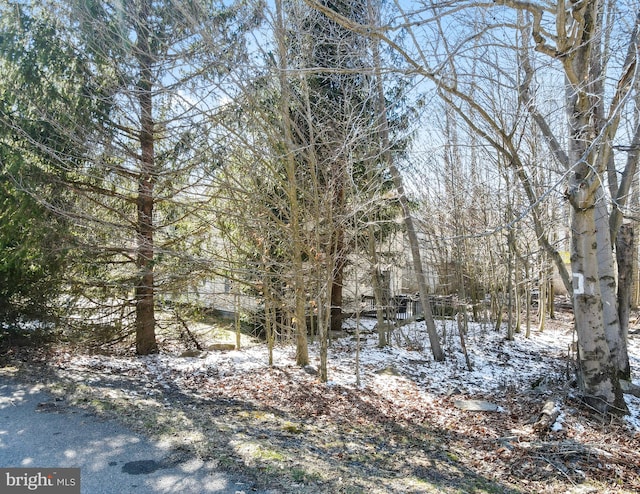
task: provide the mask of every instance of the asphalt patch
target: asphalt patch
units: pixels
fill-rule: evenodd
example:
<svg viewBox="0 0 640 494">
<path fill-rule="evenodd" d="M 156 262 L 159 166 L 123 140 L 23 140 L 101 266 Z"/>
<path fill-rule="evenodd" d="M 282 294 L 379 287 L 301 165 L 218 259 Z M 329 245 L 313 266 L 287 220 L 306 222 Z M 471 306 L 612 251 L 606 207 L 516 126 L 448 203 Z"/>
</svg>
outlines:
<svg viewBox="0 0 640 494">
<path fill-rule="evenodd" d="M 154 472 L 166 466 L 154 460 L 139 460 L 125 463 L 122 467 L 122 472 L 132 475 L 138 475 L 149 474 Z"/>
</svg>

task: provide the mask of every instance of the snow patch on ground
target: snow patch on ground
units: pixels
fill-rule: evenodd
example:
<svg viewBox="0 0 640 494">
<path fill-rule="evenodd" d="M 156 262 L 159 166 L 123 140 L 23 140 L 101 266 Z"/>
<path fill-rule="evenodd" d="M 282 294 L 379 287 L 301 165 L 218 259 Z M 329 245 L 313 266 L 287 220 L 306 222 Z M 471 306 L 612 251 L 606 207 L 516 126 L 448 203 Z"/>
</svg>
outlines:
<svg viewBox="0 0 640 494">
<path fill-rule="evenodd" d="M 353 389 L 358 386 L 393 396 L 394 391 L 412 385 L 426 402 L 432 402 L 435 398 L 453 394 L 469 396 L 499 396 L 502 391 L 529 391 L 544 396 L 571 379 L 571 345 L 574 340 L 573 331 L 560 328 L 532 332 L 529 339 L 519 332 L 512 341 L 505 341 L 504 331 L 496 332 L 491 325 L 470 324 L 465 339 L 472 371 L 468 369 L 455 321 L 437 321 L 438 332 L 444 334 L 443 347 L 446 357 L 444 362 L 435 362 L 431 356 L 424 323 L 413 323 L 395 330 L 392 347 L 377 348 L 377 334 L 374 330 L 375 321 L 364 319 L 360 321 L 359 335 L 352 332 L 331 342 L 329 353 L 327 386 L 341 386 Z M 165 389 L 185 379 L 231 376 L 268 368 L 268 351 L 264 343 L 244 347 L 240 350 L 207 352 L 198 357 L 181 357 L 165 354 L 153 355 L 140 358 L 121 358 L 110 356 L 70 356 L 67 365 L 105 370 L 115 373 L 143 372 Z M 295 348 L 291 345 L 278 345 L 274 350 L 274 364 L 281 368 L 295 368 Z M 629 353 L 635 384 L 640 385 L 640 335 L 630 335 Z M 640 398 L 625 395 L 630 413 L 626 419 L 631 429 L 640 434 Z M 313 342 L 310 346 L 311 366 L 317 369 L 319 365 L 319 345 Z M 553 426 L 553 430 L 562 430 L 565 416 L 562 412 Z M 356 363 L 356 348 L 359 344 L 359 355 Z"/>
</svg>

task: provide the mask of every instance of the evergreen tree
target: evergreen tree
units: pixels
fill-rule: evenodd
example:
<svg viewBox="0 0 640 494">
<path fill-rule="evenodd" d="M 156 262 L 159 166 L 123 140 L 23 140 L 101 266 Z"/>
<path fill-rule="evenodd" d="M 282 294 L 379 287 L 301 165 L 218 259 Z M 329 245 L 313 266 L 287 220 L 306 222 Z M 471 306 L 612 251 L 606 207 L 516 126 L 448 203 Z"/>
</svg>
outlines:
<svg viewBox="0 0 640 494">
<path fill-rule="evenodd" d="M 83 144 L 92 122 L 99 118 L 103 106 L 87 96 L 92 89 L 86 78 L 86 61 L 64 42 L 66 29 L 57 16 L 38 1 L 28 4 L 3 1 L 0 5 L 0 93 L 0 308 L 4 318 L 13 318 L 19 314 L 41 315 L 49 310 L 65 278 L 64 274 L 71 255 L 66 241 L 70 226 L 69 218 L 55 213 L 65 210 L 72 199 L 63 184 L 80 165 L 85 148 Z M 58 114 L 55 122 L 47 117 L 52 112 Z"/>
<path fill-rule="evenodd" d="M 206 239 L 206 218 L 198 214 L 205 172 L 213 153 L 211 125 L 217 102 L 214 88 L 223 83 L 222 78 L 242 56 L 242 32 L 252 26 L 251 14 L 238 20 L 242 6 L 203 2 L 140 1 L 122 2 L 79 0 L 63 4 L 52 2 L 32 7 L 34 11 L 62 26 L 55 41 L 66 50 L 64 58 L 49 60 L 50 50 L 36 42 L 17 55 L 27 67 L 29 56 L 77 68 L 82 81 L 68 78 L 68 86 L 96 113 L 85 119 L 73 104 L 66 106 L 39 96 L 40 80 L 25 81 L 44 122 L 73 145 L 66 153 L 45 141 L 38 146 L 50 159 L 50 166 L 69 201 L 61 205 L 46 203 L 51 210 L 73 220 L 69 243 L 79 255 L 73 266 L 73 293 L 94 320 L 111 321 L 126 332 L 130 327 L 136 335 L 136 352 L 143 355 L 157 351 L 155 312 L 158 294 L 176 293 L 176 282 L 184 287 L 186 274 L 196 284 L 196 271 L 204 266 L 197 251 Z M 24 122 L 18 122 L 8 133 L 25 135 Z M 21 5 L 7 4 L 7 10 L 21 11 Z"/>
<path fill-rule="evenodd" d="M 367 38 L 351 31 L 314 10 L 293 3 L 290 12 L 289 54 L 293 64 L 304 77 L 304 84 L 292 84 L 297 90 L 296 100 L 301 102 L 291 109 L 296 131 L 296 146 L 302 150 L 298 159 L 306 164 L 301 167 L 314 176 L 308 178 L 309 183 L 315 183 L 324 194 L 323 206 L 309 209 L 318 213 L 317 223 L 325 225 L 325 233 L 321 248 L 326 259 L 332 259 L 326 266 L 332 271 L 330 288 L 331 330 L 340 331 L 342 324 L 344 275 L 349 253 L 353 252 L 353 243 L 354 215 L 357 201 L 354 197 L 355 190 L 380 191 L 390 187 L 390 177 L 383 172 L 382 159 L 376 144 L 378 123 L 375 88 L 372 69 L 373 63 L 371 46 Z M 322 4 L 356 23 L 368 23 L 369 14 L 367 1 L 332 1 Z M 369 217 L 376 215 L 369 210 Z"/>
</svg>

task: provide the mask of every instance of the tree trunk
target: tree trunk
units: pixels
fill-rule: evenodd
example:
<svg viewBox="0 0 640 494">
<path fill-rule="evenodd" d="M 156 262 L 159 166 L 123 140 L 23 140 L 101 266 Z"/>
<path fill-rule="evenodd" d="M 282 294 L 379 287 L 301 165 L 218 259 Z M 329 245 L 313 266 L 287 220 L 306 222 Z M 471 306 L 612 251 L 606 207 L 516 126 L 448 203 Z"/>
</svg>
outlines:
<svg viewBox="0 0 640 494">
<path fill-rule="evenodd" d="M 601 287 L 610 281 L 605 271 L 603 280 L 598 259 L 598 250 L 613 254 L 607 245 L 598 245 L 598 240 L 608 236 L 608 226 L 604 236 L 598 235 L 596 217 L 596 200 L 592 197 L 583 197 L 582 186 L 577 186 L 572 197 L 573 212 L 572 221 L 572 248 L 571 259 L 573 274 L 573 300 L 576 330 L 578 338 L 578 381 L 585 402 L 600 412 L 627 410 L 619 384 L 614 363 L 605 331 L 605 325 L 603 305 L 612 301 L 603 299 Z"/>
<path fill-rule="evenodd" d="M 329 327 L 330 329 L 332 315 L 330 310 L 323 309 L 325 310 L 320 310 L 319 319 L 319 351 L 320 363 L 318 371 L 319 380 L 322 382 L 327 382 L 328 378 L 328 371 L 327 367 L 328 361 Z M 330 280 L 327 280 L 327 292 L 325 300 L 331 300 L 331 291 L 333 287 Z M 321 300 L 319 306 L 324 308 L 325 304 Z"/>
<path fill-rule="evenodd" d="M 628 332 L 631 304 L 631 294 L 633 286 L 633 276 L 634 254 L 636 247 L 635 243 L 634 226 L 631 224 L 623 224 L 620 228 L 616 240 L 616 253 L 618 265 L 618 301 L 620 340 L 626 343 L 628 336 Z M 625 344 L 624 351 L 619 353 L 617 364 L 618 374 L 620 379 L 631 380 L 631 370 Z"/>
<path fill-rule="evenodd" d="M 605 334 L 611 355 L 612 362 L 618 374 L 623 373 L 625 368 L 629 366 L 626 341 L 627 336 L 623 337 L 619 318 L 618 299 L 618 290 L 616 276 L 616 260 L 613 254 L 609 226 L 609 217 L 605 200 L 598 200 L 595 209 L 598 244 L 599 248 L 597 252 L 599 273 L 600 277 L 599 281 L 603 302 L 603 318 Z"/>
<path fill-rule="evenodd" d="M 241 334 L 240 305 L 240 295 L 238 287 L 234 285 L 234 321 L 236 341 L 236 350 L 241 350 Z"/>
<path fill-rule="evenodd" d="M 331 315 L 330 328 L 332 333 L 337 334 L 342 330 L 342 325 L 343 313 L 342 309 L 343 295 L 343 271 L 340 267 L 336 267 L 336 270 L 334 274 L 333 285 L 331 292 L 332 297 L 331 304 Z"/>
<path fill-rule="evenodd" d="M 504 291 L 496 288 L 492 294 L 492 301 L 493 311 L 492 309 L 495 324 L 494 329 L 497 333 L 500 329 L 503 321 L 504 307 L 504 297 L 503 295 Z"/>
<path fill-rule="evenodd" d="M 619 112 L 605 117 L 601 103 L 603 99 L 602 51 L 598 42 L 603 35 L 602 16 L 603 2 L 593 1 L 577 5 L 572 17 L 579 22 L 580 32 L 571 56 L 562 60 L 567 78 L 567 108 L 570 133 L 567 153 L 572 170 L 567 196 L 572 208 L 572 241 L 571 264 L 573 275 L 573 293 L 575 324 L 578 341 L 578 380 L 585 401 L 599 411 L 628 412 L 619 384 L 617 362 L 623 343 L 619 339 L 615 264 L 606 202 L 602 185 L 612 149 L 611 142 L 619 123 Z M 610 106 L 614 108 L 630 86 L 621 80 Z M 633 61 L 636 49 L 630 46 L 628 59 Z"/>
<path fill-rule="evenodd" d="M 281 93 L 281 114 L 284 138 L 286 149 L 285 163 L 287 180 L 287 197 L 290 210 L 290 221 L 293 288 L 295 304 L 296 358 L 297 365 L 304 366 L 309 363 L 306 323 L 306 295 L 302 255 L 302 235 L 300 223 L 298 196 L 298 190 L 292 133 L 292 125 L 290 117 L 290 100 L 289 83 L 287 77 L 287 50 L 285 38 L 286 34 L 282 1 L 278 0 L 276 4 L 277 16 L 277 37 L 279 60 L 279 78 Z"/>
<path fill-rule="evenodd" d="M 332 214 L 333 218 L 338 220 L 339 223 L 334 225 L 332 236 L 332 242 L 330 246 L 331 252 L 328 254 L 334 258 L 331 295 L 331 313 L 330 328 L 332 332 L 339 333 L 342 329 L 343 309 L 343 286 L 344 270 L 346 262 L 345 256 L 344 235 L 344 229 L 341 224 L 343 216 L 342 214 L 344 206 L 344 188 L 343 184 L 344 174 L 338 171 L 337 176 L 337 189 L 333 205 L 337 214 Z M 343 166 L 339 164 L 336 166 Z"/>
<path fill-rule="evenodd" d="M 444 357 L 437 332 L 428 295 L 428 291 L 426 279 L 422 263 L 418 238 L 410 211 L 408 200 L 405 194 L 401 176 L 394 164 L 390 163 L 389 166 L 394 184 L 398 193 L 398 198 L 404 214 L 404 222 L 406 227 L 414 269 L 419 290 L 421 304 L 429 338 L 433 356 L 436 361 L 443 361 Z"/>
<path fill-rule="evenodd" d="M 514 305 L 518 306 L 514 302 L 514 285 L 515 267 L 514 269 L 515 235 L 513 229 L 509 229 L 507 236 L 508 247 L 507 256 L 507 284 L 506 288 L 507 304 L 507 312 L 508 316 L 507 321 L 507 330 L 506 339 L 510 341 L 514 340 Z"/>
<path fill-rule="evenodd" d="M 383 304 L 382 275 L 378 263 L 378 257 L 376 251 L 374 232 L 374 227 L 370 224 L 368 227 L 368 248 L 370 260 L 373 267 L 372 270 L 372 279 L 378 335 L 378 347 L 382 348 L 388 345 L 388 341 L 386 337 Z"/>
<path fill-rule="evenodd" d="M 526 283 L 524 294 L 525 312 L 525 318 L 526 316 L 525 325 L 525 338 L 530 338 L 531 332 L 531 292 L 530 283 Z"/>
<path fill-rule="evenodd" d="M 552 277 L 548 280 L 547 289 L 547 302 L 549 315 L 550 319 L 555 319 L 555 290 Z"/>
<path fill-rule="evenodd" d="M 268 355 L 268 363 L 269 367 L 273 367 L 274 363 L 273 357 L 273 353 L 275 338 L 276 323 L 273 311 L 271 309 L 271 302 L 270 298 L 265 298 L 264 322 L 265 326 L 265 333 L 267 341 Z"/>
<path fill-rule="evenodd" d="M 376 93 L 376 101 L 383 155 L 390 172 L 398 196 L 398 200 L 402 210 L 416 278 L 432 353 L 435 361 L 443 361 L 444 357 L 435 325 L 429 300 L 427 284 L 422 263 L 418 238 L 407 197 L 404 188 L 402 177 L 393 160 L 389 135 L 389 130 L 383 86 L 378 40 L 376 38 L 373 42 L 373 47 Z"/>
<path fill-rule="evenodd" d="M 538 285 L 539 289 L 538 300 L 538 331 L 543 332 L 545 327 L 546 317 L 546 307 L 548 298 L 547 295 L 547 291 L 548 283 L 546 269 L 546 263 L 543 259 L 543 266 L 540 272 L 540 279 Z"/>
<path fill-rule="evenodd" d="M 138 178 L 137 215 L 137 266 L 140 275 L 135 290 L 136 310 L 136 352 L 141 355 L 158 352 L 155 331 L 154 295 L 154 226 L 153 222 L 155 161 L 154 150 L 154 130 L 152 88 L 152 67 L 153 61 L 150 51 L 148 29 L 150 4 L 143 1 L 139 14 L 139 21 L 136 25 L 137 29 L 138 49 L 137 54 L 140 72 L 140 78 L 138 83 L 140 112 L 140 131 L 139 138 L 141 149 L 140 171 Z"/>
</svg>

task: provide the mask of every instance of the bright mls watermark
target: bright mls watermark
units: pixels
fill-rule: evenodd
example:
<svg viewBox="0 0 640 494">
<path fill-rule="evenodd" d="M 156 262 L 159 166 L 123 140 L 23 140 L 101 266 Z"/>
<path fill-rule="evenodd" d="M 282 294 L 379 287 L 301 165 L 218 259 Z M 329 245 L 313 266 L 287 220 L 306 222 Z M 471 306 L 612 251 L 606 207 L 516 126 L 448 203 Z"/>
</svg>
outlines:
<svg viewBox="0 0 640 494">
<path fill-rule="evenodd" d="M 0 468 L 0 493 L 5 494 L 34 493 L 61 494 L 80 494 L 80 468 Z"/>
</svg>

